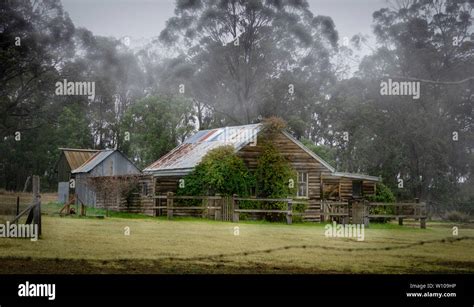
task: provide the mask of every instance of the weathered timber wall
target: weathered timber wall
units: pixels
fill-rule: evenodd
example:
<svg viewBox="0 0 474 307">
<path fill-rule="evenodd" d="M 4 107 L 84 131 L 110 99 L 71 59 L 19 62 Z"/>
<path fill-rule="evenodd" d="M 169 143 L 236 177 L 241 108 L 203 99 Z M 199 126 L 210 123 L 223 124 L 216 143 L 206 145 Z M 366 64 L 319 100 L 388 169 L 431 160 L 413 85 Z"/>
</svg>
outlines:
<svg viewBox="0 0 474 307">
<path fill-rule="evenodd" d="M 273 140 L 273 143 L 279 151 L 291 164 L 296 171 L 304 172 L 308 172 L 308 197 L 310 200 L 321 199 L 321 188 L 320 190 L 321 183 L 320 179 L 322 173 L 329 175 L 330 171 L 282 133 L 278 133 Z M 243 148 L 237 153 L 244 161 L 247 167 L 251 170 L 255 170 L 257 165 L 257 160 L 264 148 L 261 143 L 257 142 L 255 146 L 248 145 Z"/>
</svg>

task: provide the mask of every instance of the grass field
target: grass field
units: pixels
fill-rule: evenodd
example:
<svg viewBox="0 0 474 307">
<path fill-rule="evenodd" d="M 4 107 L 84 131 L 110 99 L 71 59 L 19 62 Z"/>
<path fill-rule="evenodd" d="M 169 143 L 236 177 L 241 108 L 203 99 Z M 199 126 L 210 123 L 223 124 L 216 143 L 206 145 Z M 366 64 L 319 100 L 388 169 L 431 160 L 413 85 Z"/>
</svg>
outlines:
<svg viewBox="0 0 474 307">
<path fill-rule="evenodd" d="M 419 229 L 419 224 L 400 226 L 393 224 L 373 224 L 365 230 L 365 240 L 359 242 L 354 239 L 325 237 L 323 224 L 295 224 L 291 225 L 260 222 L 242 222 L 237 224 L 197 219 L 178 219 L 170 221 L 162 218 L 154 218 L 131 214 L 116 213 L 104 219 L 89 217 L 61 217 L 57 216 L 59 205 L 49 204 L 43 206 L 43 237 L 35 243 L 27 239 L 12 239 L 0 238 L 0 273 L 209 273 L 386 273 L 390 274 L 409 273 L 474 273 L 474 240 L 449 241 L 420 244 L 409 247 L 405 246 L 421 241 L 440 240 L 453 237 L 452 232 L 453 223 L 428 223 L 428 229 Z M 459 237 L 474 237 L 474 226 L 459 224 Z M 235 235 L 235 226 L 239 226 L 239 235 Z M 130 235 L 125 235 L 125 227 L 129 227 Z M 88 214 L 104 213 L 90 210 Z M 395 246 L 402 249 L 385 249 Z"/>
</svg>

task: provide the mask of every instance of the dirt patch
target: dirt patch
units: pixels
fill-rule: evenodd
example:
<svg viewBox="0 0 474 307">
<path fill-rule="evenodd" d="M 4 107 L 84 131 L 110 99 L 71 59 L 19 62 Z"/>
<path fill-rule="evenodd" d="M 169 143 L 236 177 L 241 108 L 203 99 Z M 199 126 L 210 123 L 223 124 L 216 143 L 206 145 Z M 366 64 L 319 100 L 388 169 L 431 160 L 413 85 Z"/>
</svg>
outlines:
<svg viewBox="0 0 474 307">
<path fill-rule="evenodd" d="M 245 265 L 228 262 L 206 263 L 207 262 L 192 263 L 180 261 L 140 260 L 116 260 L 118 261 L 104 260 L 100 261 L 59 259 L 35 259 L 29 258 L 19 259 L 1 258 L 0 274 L 178 274 L 286 274 L 300 274 L 304 273 L 308 274 L 323 273 L 328 274 L 341 272 L 321 271 L 309 270 L 298 267 L 287 266 L 283 267 L 278 267 L 255 263 L 249 263 Z"/>
</svg>

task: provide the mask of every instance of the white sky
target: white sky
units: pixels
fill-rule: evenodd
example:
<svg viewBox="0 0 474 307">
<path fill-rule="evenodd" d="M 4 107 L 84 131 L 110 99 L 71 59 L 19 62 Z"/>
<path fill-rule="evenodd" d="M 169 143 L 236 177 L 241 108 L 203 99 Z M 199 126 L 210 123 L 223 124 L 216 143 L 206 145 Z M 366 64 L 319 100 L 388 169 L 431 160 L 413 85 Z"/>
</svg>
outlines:
<svg viewBox="0 0 474 307">
<path fill-rule="evenodd" d="M 157 36 L 164 27 L 167 19 L 173 16 L 175 0 L 62 0 L 63 5 L 76 26 L 85 27 L 97 35 L 121 37 L 128 36 L 138 39 Z M 326 15 L 332 17 L 341 38 L 345 36 L 351 37 L 357 33 L 372 34 L 371 28 L 373 12 L 387 5 L 386 0 L 309 0 L 310 8 L 315 15 Z"/>
</svg>

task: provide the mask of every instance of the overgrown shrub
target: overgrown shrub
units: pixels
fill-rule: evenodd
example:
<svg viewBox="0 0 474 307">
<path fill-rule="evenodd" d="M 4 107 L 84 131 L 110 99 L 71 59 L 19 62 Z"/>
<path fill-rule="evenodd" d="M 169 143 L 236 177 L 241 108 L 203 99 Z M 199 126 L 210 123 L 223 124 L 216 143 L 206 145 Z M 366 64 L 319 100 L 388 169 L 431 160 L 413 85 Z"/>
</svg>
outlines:
<svg viewBox="0 0 474 307">
<path fill-rule="evenodd" d="M 376 191 L 375 195 L 371 195 L 367 197 L 367 201 L 368 200 L 372 202 L 380 202 L 391 203 L 396 201 L 396 199 L 393 193 L 390 189 L 390 188 L 385 185 L 382 183 L 377 183 L 376 186 Z"/>
<path fill-rule="evenodd" d="M 139 175 L 124 175 L 122 176 L 111 176 L 89 177 L 87 179 L 87 184 L 97 194 L 97 207 L 102 207 L 108 210 L 110 206 L 115 207 L 120 207 L 121 199 L 126 199 L 126 208 L 133 206 L 133 202 L 135 197 L 134 194 L 139 191 Z M 120 195 L 119 199 L 116 195 Z"/>
<path fill-rule="evenodd" d="M 365 198 L 371 202 L 392 203 L 396 201 L 396 199 L 392 191 L 387 186 L 382 183 L 376 183 L 376 191 L 375 195 L 370 195 Z M 395 214 L 395 208 L 392 206 L 382 207 L 377 206 L 377 207 L 370 208 L 370 214 L 381 214 L 386 215 Z M 376 218 L 372 220 L 375 222 L 384 223 L 390 220 L 390 218 Z"/>
<path fill-rule="evenodd" d="M 263 150 L 260 155 L 257 161 L 257 165 L 255 173 L 256 191 L 257 197 L 264 198 L 284 198 L 296 196 L 296 173 L 284 156 L 280 154 L 273 144 L 269 142 L 263 142 L 262 146 Z M 276 209 L 283 210 L 287 208 L 287 203 L 281 202 L 262 202 L 259 206 L 263 209 Z M 266 214 L 264 219 L 273 220 L 278 220 L 282 219 L 281 214 L 275 216 L 271 214 Z M 290 184 L 290 180 L 294 183 L 292 187 Z"/>
<path fill-rule="evenodd" d="M 218 193 L 224 196 L 236 194 L 240 196 L 248 196 L 251 187 L 253 183 L 253 179 L 242 159 L 236 155 L 234 148 L 231 146 L 222 146 L 209 151 L 203 158 L 193 171 L 184 178 L 184 187 L 178 189 L 177 195 L 214 195 Z"/>
<path fill-rule="evenodd" d="M 287 125 L 286 121 L 279 117 L 273 116 L 266 118 L 262 121 L 264 128 L 265 133 L 269 134 L 273 134 L 278 132 L 281 131 L 287 127 Z"/>
</svg>

